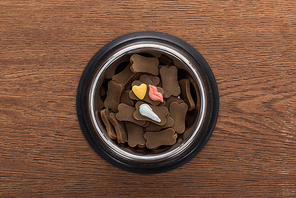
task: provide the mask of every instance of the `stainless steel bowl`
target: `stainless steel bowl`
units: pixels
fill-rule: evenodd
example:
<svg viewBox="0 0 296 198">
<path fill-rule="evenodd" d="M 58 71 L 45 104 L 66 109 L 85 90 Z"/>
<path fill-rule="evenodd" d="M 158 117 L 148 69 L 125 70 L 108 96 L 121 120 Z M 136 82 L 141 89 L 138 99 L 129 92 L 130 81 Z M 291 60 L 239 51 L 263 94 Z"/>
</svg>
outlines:
<svg viewBox="0 0 296 198">
<path fill-rule="evenodd" d="M 127 171 L 143 173 L 155 173 L 167 171 L 177 167 L 185 163 L 195 156 L 203 147 L 206 143 L 211 135 L 217 119 L 219 101 L 217 86 L 213 75 L 208 65 L 201 55 L 191 46 L 182 40 L 170 35 L 158 32 L 138 32 L 122 36 L 112 41 L 103 47 L 92 59 L 87 66 L 83 74 L 78 88 L 77 99 L 77 111 L 80 124 L 83 132 L 92 147 L 105 159 L 114 165 Z M 99 111 L 97 103 L 101 87 L 109 70 L 114 70 L 120 62 L 127 60 L 134 53 L 143 54 L 164 55 L 172 59 L 175 66 L 180 70 L 184 71 L 192 80 L 193 85 L 194 99 L 197 104 L 197 108 L 193 112 L 191 116 L 195 119 L 187 127 L 182 140 L 176 145 L 155 151 L 143 153 L 120 145 L 116 142 L 108 137 L 104 126 L 98 113 Z"/>
</svg>

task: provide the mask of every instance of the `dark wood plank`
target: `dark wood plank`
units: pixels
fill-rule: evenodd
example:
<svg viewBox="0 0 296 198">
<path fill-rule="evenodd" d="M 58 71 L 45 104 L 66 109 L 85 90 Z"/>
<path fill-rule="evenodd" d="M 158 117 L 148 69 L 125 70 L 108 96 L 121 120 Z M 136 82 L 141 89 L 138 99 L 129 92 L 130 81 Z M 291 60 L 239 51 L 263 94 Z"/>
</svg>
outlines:
<svg viewBox="0 0 296 198">
<path fill-rule="evenodd" d="M 0 5 L 0 69 L 0 197 L 45 197 L 60 196 L 83 197 L 81 196 L 124 197 L 240 197 L 244 196 L 281 197 L 295 197 L 296 167 L 296 141 L 295 137 L 296 119 L 296 18 L 295 14 L 296 2 L 291 0 L 266 1 L 219 1 L 215 0 L 203 1 L 145 1 L 15 1 L 1 0 Z M 141 175 L 125 172 L 114 167 L 103 160 L 90 148 L 81 131 L 77 119 L 75 108 L 76 89 L 83 70 L 90 58 L 106 43 L 123 34 L 141 30 L 154 30 L 170 33 L 183 39 L 192 45 L 206 58 L 217 79 L 220 95 L 220 113 L 216 129 L 206 147 L 191 161 L 178 169 L 166 173 L 154 175 Z"/>
</svg>

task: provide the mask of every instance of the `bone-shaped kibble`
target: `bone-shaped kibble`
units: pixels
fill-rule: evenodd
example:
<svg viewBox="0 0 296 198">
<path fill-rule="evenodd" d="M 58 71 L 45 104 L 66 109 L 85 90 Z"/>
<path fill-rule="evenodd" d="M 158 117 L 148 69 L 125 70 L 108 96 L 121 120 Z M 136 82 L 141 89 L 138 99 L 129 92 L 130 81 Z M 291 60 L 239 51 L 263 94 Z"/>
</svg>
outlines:
<svg viewBox="0 0 296 198">
<path fill-rule="evenodd" d="M 125 121 L 132 122 L 138 125 L 143 126 L 145 123 L 145 121 L 141 121 L 137 120 L 134 118 L 133 114 L 136 110 L 136 108 L 125 104 L 126 103 L 122 103 L 118 105 L 118 109 L 119 111 L 116 115 L 117 120 L 121 121 Z"/>
<path fill-rule="evenodd" d="M 147 148 L 151 149 L 155 149 L 159 147 L 159 146 L 166 145 L 172 145 L 176 143 L 177 134 L 175 133 L 174 129 L 170 128 L 157 132 L 147 132 L 144 134 L 144 138 L 147 140 L 146 145 Z"/>
<path fill-rule="evenodd" d="M 199 110 L 200 108 L 201 102 L 200 100 L 201 96 L 200 98 L 199 88 L 196 83 L 195 83 L 193 78 L 190 76 L 188 76 L 189 81 L 190 81 L 194 88 L 196 96 L 195 97 L 196 101 L 195 105 L 195 109 Z"/>
<path fill-rule="evenodd" d="M 163 106 L 157 106 L 149 105 L 154 113 L 159 117 L 161 121 L 159 122 L 151 119 L 145 116 L 141 115 L 141 113 L 139 111 L 141 105 L 144 104 L 148 105 L 147 104 L 141 101 L 139 101 L 135 104 L 136 110 L 133 115 L 136 120 L 145 121 L 149 121 L 154 123 L 158 125 L 163 125 L 165 124 L 167 120 L 166 119 L 167 114 L 169 113 L 167 108 Z"/>
<path fill-rule="evenodd" d="M 150 123 L 148 127 L 146 127 L 146 131 L 160 131 L 162 129 L 168 128 L 173 126 L 174 122 L 174 120 L 170 116 L 169 113 L 166 117 L 167 121 L 165 125 L 161 126 L 153 123 Z"/>
<path fill-rule="evenodd" d="M 117 74 L 112 77 L 112 80 L 117 81 L 115 82 L 120 83 L 124 85 L 125 87 L 140 75 L 139 73 L 133 73 L 130 69 L 130 63 L 124 70 Z"/>
<path fill-rule="evenodd" d="M 134 101 L 130 99 L 129 94 L 130 91 L 128 90 L 124 90 L 126 91 L 123 91 L 121 96 L 120 103 L 124 103 L 130 106 L 134 106 Z"/>
<path fill-rule="evenodd" d="M 109 81 L 108 86 L 107 96 L 104 102 L 104 106 L 107 108 L 110 108 L 112 111 L 117 112 L 117 108 L 120 101 L 120 98 L 122 93 L 124 89 L 124 85 L 120 83 L 116 83 L 115 81 Z"/>
<path fill-rule="evenodd" d="M 107 116 L 109 121 L 111 122 L 115 129 L 117 135 L 117 139 L 118 143 L 126 143 L 127 141 L 127 135 L 125 126 L 123 122 L 119 122 L 116 118 L 114 113 L 111 113 Z"/>
<path fill-rule="evenodd" d="M 154 75 L 158 75 L 159 73 L 158 67 L 159 63 L 159 61 L 157 58 L 145 57 L 137 54 L 133 54 L 130 59 L 130 61 L 132 64 L 130 68 L 131 71 L 135 73 L 146 73 Z"/>
<path fill-rule="evenodd" d="M 166 101 L 166 105 L 168 109 L 170 107 L 168 106 L 172 103 L 171 102 L 183 103 L 181 102 L 185 103 L 184 102 L 182 99 L 175 96 L 173 96 L 169 97 Z"/>
<path fill-rule="evenodd" d="M 174 129 L 177 133 L 182 134 L 185 130 L 185 120 L 186 114 L 188 110 L 188 105 L 186 103 L 182 103 L 178 104 L 177 102 L 172 102 L 170 105 L 170 109 L 169 107 L 171 117 L 174 119 L 174 124 L 172 128 L 174 128 Z"/>
<path fill-rule="evenodd" d="M 96 101 L 94 105 L 95 105 L 95 109 L 99 110 L 99 111 L 104 107 L 104 103 L 102 99 L 103 96 L 105 99 L 106 92 L 106 88 L 103 86 L 99 87 L 101 88 L 97 87 L 95 93 L 95 101 Z"/>
<path fill-rule="evenodd" d="M 190 85 L 190 83 L 189 79 L 181 79 L 179 82 L 179 83 L 181 90 L 181 97 L 187 104 L 189 108 L 189 111 L 193 110 L 195 108 L 195 104 L 191 94 Z"/>
<path fill-rule="evenodd" d="M 140 81 L 146 84 L 147 85 L 152 85 L 156 86 L 160 83 L 160 79 L 156 76 L 144 74 L 139 77 L 139 81 Z"/>
<path fill-rule="evenodd" d="M 174 66 L 166 67 L 168 66 L 162 66 L 160 70 L 160 74 L 162 83 L 162 87 L 164 91 L 163 97 L 168 98 L 172 95 L 174 96 L 178 96 L 179 95 L 181 91 L 178 82 L 178 71 L 176 67 Z"/>
<path fill-rule="evenodd" d="M 109 123 L 108 117 L 110 113 L 111 112 L 107 109 L 104 109 L 100 111 L 100 114 L 103 122 L 106 128 L 107 133 L 110 138 L 112 139 L 116 139 L 116 137 L 117 137 L 114 129 L 110 122 Z"/>
<path fill-rule="evenodd" d="M 129 64 L 130 58 L 127 56 L 122 57 L 124 58 L 118 59 L 113 63 L 112 62 L 112 66 L 108 67 L 108 69 L 104 71 L 105 77 L 106 79 L 110 79 L 114 76 L 115 72 L 116 69 L 122 67 L 123 65 L 123 67 Z"/>
<path fill-rule="evenodd" d="M 144 132 L 143 127 L 138 125 L 131 122 L 125 122 L 126 130 L 127 128 L 128 138 L 128 144 L 129 146 L 134 147 L 138 146 L 143 147 L 145 146 L 146 141 L 143 136 L 144 134 Z"/>
</svg>

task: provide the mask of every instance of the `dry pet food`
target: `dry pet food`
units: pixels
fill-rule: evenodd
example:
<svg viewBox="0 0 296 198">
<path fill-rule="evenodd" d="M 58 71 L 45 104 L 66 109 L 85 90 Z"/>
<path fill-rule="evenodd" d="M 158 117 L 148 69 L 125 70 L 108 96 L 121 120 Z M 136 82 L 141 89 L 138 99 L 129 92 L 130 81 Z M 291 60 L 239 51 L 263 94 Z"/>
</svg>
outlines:
<svg viewBox="0 0 296 198">
<path fill-rule="evenodd" d="M 115 140 L 124 148 L 130 148 L 137 152 L 142 153 L 146 150 L 155 153 L 174 148 L 181 144 L 184 139 L 183 133 L 191 127 L 186 121 L 188 117 L 193 119 L 193 114 L 191 110 L 196 110 L 197 105 L 195 101 L 200 101 L 192 97 L 198 94 L 192 94 L 190 87 L 192 79 L 183 75 L 179 76 L 179 69 L 173 65 L 173 61 L 169 58 L 162 55 L 155 57 L 147 57 L 141 54 L 132 54 L 129 59 L 130 62 L 124 62 L 125 68 L 116 69 L 112 67 L 112 79 L 105 78 L 104 96 L 101 97 L 104 103 L 104 107 L 100 106 L 99 115 L 106 128 L 106 133 L 111 139 Z"/>
</svg>

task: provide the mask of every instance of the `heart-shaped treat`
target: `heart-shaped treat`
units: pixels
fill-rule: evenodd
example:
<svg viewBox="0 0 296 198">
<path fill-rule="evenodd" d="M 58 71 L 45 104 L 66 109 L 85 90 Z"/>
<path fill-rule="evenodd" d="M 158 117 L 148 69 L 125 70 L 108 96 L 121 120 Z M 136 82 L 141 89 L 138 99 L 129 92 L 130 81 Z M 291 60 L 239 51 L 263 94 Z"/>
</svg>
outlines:
<svg viewBox="0 0 296 198">
<path fill-rule="evenodd" d="M 152 85 L 148 85 L 149 87 L 149 96 L 152 100 L 156 101 L 160 101 L 163 102 L 163 96 L 159 91 L 158 93 L 157 87 L 156 87 Z"/>
<path fill-rule="evenodd" d="M 143 83 L 139 86 L 135 85 L 132 87 L 132 89 L 133 93 L 140 99 L 142 100 L 145 96 L 146 94 L 147 89 L 147 85 Z"/>
<path fill-rule="evenodd" d="M 153 111 L 151 107 L 147 104 L 144 104 L 140 105 L 139 109 L 139 113 L 143 116 L 150 118 L 152 120 L 153 120 L 157 122 L 161 122 L 161 120 Z"/>
</svg>

